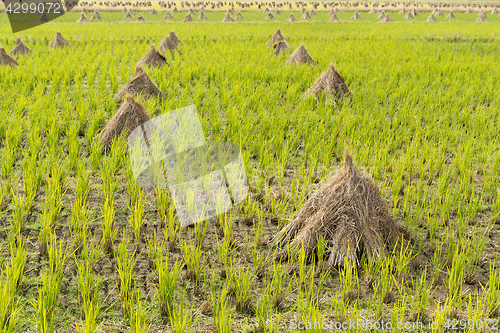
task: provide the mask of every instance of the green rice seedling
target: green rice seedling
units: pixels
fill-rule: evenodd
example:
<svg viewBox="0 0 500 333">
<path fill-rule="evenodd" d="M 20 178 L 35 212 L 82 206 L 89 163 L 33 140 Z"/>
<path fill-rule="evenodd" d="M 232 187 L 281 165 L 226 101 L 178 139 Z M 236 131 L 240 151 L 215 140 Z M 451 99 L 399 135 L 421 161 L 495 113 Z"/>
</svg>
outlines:
<svg viewBox="0 0 500 333">
<path fill-rule="evenodd" d="M 342 298 L 341 292 L 337 291 L 339 292 L 335 292 L 331 293 L 331 309 L 334 311 L 335 315 L 335 320 L 338 322 L 345 322 L 349 317 L 348 308 L 348 304 L 345 303 Z M 353 307 L 357 305 L 357 303 L 353 303 Z"/>
<path fill-rule="evenodd" d="M 54 332 L 54 312 L 57 304 L 57 300 L 67 255 L 62 247 L 62 242 L 58 247 L 56 243 L 56 238 L 53 234 L 48 251 L 49 259 L 49 267 L 42 272 L 40 277 L 41 285 L 38 290 L 38 295 L 37 300 L 32 303 L 35 309 L 34 318 L 37 325 L 37 329 L 42 333 Z"/>
<path fill-rule="evenodd" d="M 215 239 L 217 248 L 217 252 L 220 268 L 220 275 L 222 278 L 226 278 L 227 274 L 228 264 L 229 257 L 232 251 L 227 245 L 225 241 L 223 240 L 219 240 L 219 238 L 215 234 Z"/>
<path fill-rule="evenodd" d="M 156 201 L 159 216 L 160 220 L 160 225 L 163 229 L 166 226 L 168 218 L 169 207 L 170 203 L 170 199 L 168 195 L 167 191 L 166 191 L 162 189 L 155 189 Z"/>
<path fill-rule="evenodd" d="M 324 265 L 324 257 L 326 250 L 326 243 L 323 236 L 319 235 L 318 234 L 317 240 L 316 255 L 318 259 L 317 271 L 319 272 L 323 271 Z"/>
<path fill-rule="evenodd" d="M 89 149 L 91 164 L 93 170 L 98 170 L 100 166 L 100 163 L 102 155 L 102 144 L 99 138 L 95 137 L 90 139 Z"/>
<path fill-rule="evenodd" d="M 357 298 L 359 287 L 359 281 L 357 271 L 349 259 L 346 257 L 344 266 L 339 270 L 341 290 L 342 290 L 342 298 L 346 304 L 349 304 Z M 349 253 L 348 251 L 345 253 Z"/>
<path fill-rule="evenodd" d="M 64 194 L 62 191 L 60 180 L 60 173 L 54 177 L 50 178 L 48 182 L 48 188 L 45 194 L 45 199 L 41 219 L 41 228 L 39 234 L 39 244 L 40 242 L 39 251 L 40 255 L 46 255 L 47 251 L 48 242 L 53 229 L 54 228 L 59 217 L 62 206 L 62 198 Z"/>
<path fill-rule="evenodd" d="M 191 281 L 196 285 L 199 285 L 201 281 L 201 277 L 202 265 L 201 261 L 203 254 L 200 246 L 196 246 L 193 242 L 183 242 L 181 249 L 182 256 L 187 268 L 186 273 L 186 278 Z"/>
<path fill-rule="evenodd" d="M 446 304 L 440 305 L 439 301 L 435 303 L 436 305 L 435 316 L 433 321 L 432 330 L 433 332 L 437 332 L 440 333 L 445 332 L 445 324 L 447 320 L 449 305 L 448 298 L 445 303 Z"/>
<path fill-rule="evenodd" d="M 72 211 L 71 222 L 71 229 L 73 240 L 72 245 L 75 250 L 81 248 L 86 242 L 89 235 L 89 226 L 88 211 L 87 204 L 80 199 L 78 197 L 75 201 Z"/>
<path fill-rule="evenodd" d="M 77 282 L 79 290 L 80 300 L 80 308 L 82 309 L 83 321 L 83 326 L 77 326 L 77 330 L 80 332 L 91 333 L 98 332 L 102 326 L 103 322 L 102 320 L 99 324 L 99 318 L 102 314 L 102 309 L 98 297 L 98 292 L 100 281 L 100 277 L 94 272 L 93 265 L 95 261 L 95 247 L 87 251 L 91 253 L 86 253 L 83 260 L 78 265 L 78 261 L 75 258 L 75 262 L 78 270 L 78 280 Z"/>
<path fill-rule="evenodd" d="M 244 267 L 240 266 L 234 270 L 234 274 L 235 290 L 234 290 L 236 301 L 236 310 L 241 313 L 254 313 L 254 305 L 252 302 L 252 295 L 251 290 L 252 284 L 255 278 L 251 271 Z"/>
<path fill-rule="evenodd" d="M 165 247 L 165 239 L 160 240 L 159 242 L 157 235 L 156 230 L 153 230 L 153 233 L 146 237 L 148 259 L 150 269 L 154 269 L 154 266 L 158 259 L 163 257 L 163 255 Z"/>
<path fill-rule="evenodd" d="M 75 180 L 75 192 L 76 198 L 82 202 L 82 203 L 86 202 L 89 193 L 90 187 L 90 183 L 89 174 L 86 169 L 84 163 L 80 161 L 78 164 L 77 172 L 77 176 Z"/>
<path fill-rule="evenodd" d="M 43 171 L 38 169 L 37 162 L 37 156 L 28 154 L 24 156 L 23 171 L 23 185 L 25 202 L 25 206 L 26 214 L 30 213 L 35 197 L 40 187 L 41 183 L 43 179 Z"/>
<path fill-rule="evenodd" d="M 308 272 L 307 263 L 307 256 L 304 247 L 303 243 L 298 254 L 298 276 L 296 276 L 297 282 L 296 280 L 297 286 L 297 288 L 302 291 L 304 291 L 307 287 L 307 280 L 309 276 Z"/>
<path fill-rule="evenodd" d="M 104 197 L 114 198 L 118 185 L 118 184 L 114 177 L 115 171 L 116 171 L 114 162 L 108 158 L 104 158 L 101 162 L 99 168 L 100 166 L 101 175 L 103 183 L 102 182 L 103 193 Z"/>
<path fill-rule="evenodd" d="M 132 286 L 134 274 L 134 267 L 136 263 L 135 252 L 130 254 L 128 250 L 129 244 L 129 240 L 124 231 L 122 239 L 118 247 L 117 254 L 117 269 L 119 276 L 119 284 L 121 307 L 122 311 L 122 315 L 127 318 L 129 317 L 130 313 L 132 298 Z"/>
<path fill-rule="evenodd" d="M 71 126 L 67 137 L 68 156 L 69 162 L 69 166 L 71 170 L 76 170 L 76 169 L 78 165 L 78 158 L 80 155 L 80 144 L 78 140 L 78 127 L 76 126 Z"/>
<path fill-rule="evenodd" d="M 438 245 L 434 253 L 433 258 L 433 271 L 432 275 L 433 277 L 432 284 L 436 285 L 439 284 L 440 280 L 440 274 L 442 271 L 443 266 L 442 255 L 442 248 L 443 244 L 439 244 L 441 245 Z"/>
<path fill-rule="evenodd" d="M 44 256 L 47 254 L 48 244 L 52 234 L 52 230 L 53 224 L 47 209 L 44 209 L 44 210 L 41 217 L 41 228 L 39 234 L 38 241 L 39 239 L 39 252 L 40 256 Z"/>
<path fill-rule="evenodd" d="M 17 297 L 13 284 L 11 276 L 11 270 L 9 266 L 6 266 L 2 268 L 0 275 L 0 332 L 10 333 L 14 331 L 18 322 L 19 314 L 23 307 L 20 302 L 20 298 Z"/>
<path fill-rule="evenodd" d="M 432 290 L 432 288 L 428 286 L 426 279 L 427 273 L 426 268 L 422 273 L 418 281 L 412 281 L 412 290 L 411 294 L 406 297 L 409 299 L 409 307 L 411 311 L 410 319 L 415 322 L 422 322 L 426 321 L 427 317 L 427 311 L 431 297 L 436 289 Z M 401 296 L 404 297 L 404 295 Z"/>
<path fill-rule="evenodd" d="M 309 272 L 310 276 L 309 281 L 309 286 L 306 295 L 309 298 L 314 300 L 319 301 L 323 292 L 323 288 L 326 284 L 326 280 L 330 277 L 330 272 L 326 271 L 319 273 L 319 277 L 315 270 L 314 262 L 310 267 Z"/>
<path fill-rule="evenodd" d="M 213 305 L 214 313 L 213 320 L 214 318 L 214 324 L 217 333 L 231 333 L 232 331 L 233 323 L 228 302 L 228 291 L 225 287 L 221 292 L 220 296 L 218 298 L 214 294 L 212 298 L 214 303 Z"/>
<path fill-rule="evenodd" d="M 373 285 L 374 294 L 373 297 L 373 301 L 375 304 L 375 317 L 379 320 L 382 316 L 382 310 L 385 304 L 392 302 L 394 299 L 394 295 L 392 290 L 394 283 L 394 279 L 391 273 L 392 271 L 392 259 L 386 258 L 383 265 L 378 278 Z"/>
<path fill-rule="evenodd" d="M 300 320 L 304 327 L 306 331 L 311 332 L 323 332 L 324 330 L 322 324 L 329 315 L 329 313 L 321 311 L 318 301 L 310 298 L 303 298 L 300 292 L 297 301 L 297 312 Z"/>
<path fill-rule="evenodd" d="M 193 313 L 192 308 L 187 308 L 186 301 L 184 293 L 180 300 L 174 305 L 169 318 L 172 331 L 172 333 L 180 333 L 191 332 L 190 327 L 193 320 Z"/>
<path fill-rule="evenodd" d="M 21 233 L 23 230 L 23 223 L 28 214 L 26 206 L 27 205 L 26 200 L 22 195 L 16 195 L 11 189 L 12 207 L 12 221 L 10 222 L 11 226 L 11 233 L 14 235 L 22 234 Z"/>
<path fill-rule="evenodd" d="M 145 200 L 144 192 L 140 191 L 136 201 L 132 208 L 130 212 L 129 223 L 131 230 L 133 231 L 134 239 L 137 243 L 140 241 L 142 226 L 143 228 L 143 219 L 145 207 Z"/>
<path fill-rule="evenodd" d="M 376 281 L 384 263 L 384 258 L 386 258 L 382 255 L 379 255 L 375 260 L 371 257 L 363 256 L 362 260 L 363 266 L 363 270 L 365 274 L 365 281 L 369 288 L 373 289 L 373 286 L 375 282 Z"/>
<path fill-rule="evenodd" d="M 410 243 L 405 246 L 399 246 L 396 244 L 393 250 L 394 265 L 396 272 L 396 277 L 398 284 L 403 284 L 405 280 L 409 277 L 409 272 L 410 268 L 409 264 L 412 259 L 416 257 L 411 254 Z M 399 248 L 399 251 L 396 249 Z"/>
<path fill-rule="evenodd" d="M 259 246 L 263 244 L 264 226 L 264 211 L 260 208 L 257 212 L 257 223 L 254 224 L 254 230 L 255 238 L 254 236 L 255 243 L 258 247 Z"/>
<path fill-rule="evenodd" d="M 125 174 L 127 191 L 130 197 L 129 206 L 129 207 L 133 207 L 135 204 L 139 195 L 140 189 L 136 182 L 132 169 L 129 162 L 126 167 Z"/>
<path fill-rule="evenodd" d="M 205 222 L 194 223 L 194 230 L 195 244 L 200 247 L 203 245 L 203 241 L 207 233 L 208 225 L 208 224 L 209 223 Z"/>
<path fill-rule="evenodd" d="M 254 267 L 255 276 L 260 279 L 268 274 L 268 262 L 267 253 L 264 252 L 255 245 L 252 249 L 252 260 Z M 249 243 L 249 241 L 246 242 Z"/>
<path fill-rule="evenodd" d="M 494 318 L 499 316 L 500 312 L 500 272 L 494 268 L 494 263 L 490 263 L 489 272 L 489 278 L 487 286 L 481 286 L 485 294 L 485 298 L 486 314 L 488 318 Z"/>
<path fill-rule="evenodd" d="M 111 144 L 110 154 L 112 159 L 112 169 L 116 171 L 117 170 L 123 165 L 124 161 L 126 161 L 127 149 L 127 142 L 126 137 L 125 135 L 121 135 L 113 140 Z"/>
<path fill-rule="evenodd" d="M 271 280 L 267 287 L 271 296 L 271 303 L 274 308 L 279 310 L 283 308 L 286 295 L 284 291 L 284 287 L 286 282 L 285 279 L 285 271 L 281 262 L 275 263 L 277 262 L 273 261 L 272 276 Z"/>
<path fill-rule="evenodd" d="M 175 248 L 177 241 L 179 237 L 179 224 L 176 218 L 175 213 L 175 208 L 172 204 L 168 211 L 168 215 L 167 224 L 164 231 L 165 238 L 168 243 L 168 248 L 171 253 Z"/>
<path fill-rule="evenodd" d="M 451 268 L 446 269 L 448 274 L 446 284 L 450 309 L 449 315 L 455 318 L 458 316 L 458 312 L 461 310 L 462 300 L 462 288 L 463 284 L 465 267 L 467 260 L 467 254 L 457 246 L 454 253 L 453 259 Z"/>
<path fill-rule="evenodd" d="M 156 270 L 158 282 L 156 287 L 156 291 L 160 304 L 160 315 L 164 317 L 169 317 L 172 309 L 172 302 L 174 297 L 176 281 L 177 281 L 180 275 L 181 269 L 181 261 L 176 261 L 173 267 L 169 268 L 168 265 L 168 255 L 166 259 L 161 258 L 157 258 L 156 265 Z"/>
<path fill-rule="evenodd" d="M 104 204 L 102 210 L 103 217 L 102 226 L 102 237 L 103 247 L 105 251 L 111 254 L 115 253 L 114 252 L 114 241 L 116 237 L 118 230 L 116 230 L 114 226 L 115 219 L 113 199 L 109 197 L 105 199 Z"/>
<path fill-rule="evenodd" d="M 221 228 L 223 232 L 225 246 L 229 248 L 234 248 L 236 245 L 234 235 L 234 221 L 231 215 L 225 213 L 220 215 L 219 221 Z"/>
<path fill-rule="evenodd" d="M 25 272 L 25 268 L 27 260 L 27 251 L 26 246 L 27 240 L 18 234 L 19 235 L 11 236 L 10 244 L 10 265 L 8 273 L 8 277 L 11 284 L 12 292 L 16 294 L 18 293 L 22 283 Z"/>
<path fill-rule="evenodd" d="M 404 295 L 396 302 L 394 302 L 393 310 L 391 313 L 391 321 L 392 327 L 394 332 L 405 332 L 405 327 L 401 327 L 401 323 L 404 323 L 406 318 L 405 313 L 407 306 L 406 302 L 406 298 Z"/>
<path fill-rule="evenodd" d="M 255 308 L 256 316 L 258 324 L 256 331 L 261 332 L 265 332 L 269 330 L 268 323 L 270 317 L 272 317 L 272 296 L 269 288 L 265 288 L 262 293 L 256 304 Z"/>
<path fill-rule="evenodd" d="M 133 304 L 131 308 L 130 321 L 129 319 L 130 325 L 129 333 L 146 333 L 150 331 L 151 325 L 150 312 L 148 307 L 144 305 L 140 298 L 140 289 L 135 286 L 134 298 Z"/>
<path fill-rule="evenodd" d="M 477 330 L 482 330 L 485 325 L 484 321 L 485 311 L 485 304 L 477 289 L 476 290 L 473 297 L 472 293 L 468 295 L 468 302 L 467 300 L 468 307 L 467 320 L 466 325 L 460 325 L 459 329 L 465 330 L 468 332 L 473 332 Z M 459 322 L 462 324 L 462 321 Z"/>
<path fill-rule="evenodd" d="M 11 178 L 12 174 L 12 171 L 16 160 L 16 156 L 15 151 L 8 148 L 9 147 L 4 147 L 1 151 L 2 160 L 1 161 L 2 180 L 7 181 Z"/>
</svg>

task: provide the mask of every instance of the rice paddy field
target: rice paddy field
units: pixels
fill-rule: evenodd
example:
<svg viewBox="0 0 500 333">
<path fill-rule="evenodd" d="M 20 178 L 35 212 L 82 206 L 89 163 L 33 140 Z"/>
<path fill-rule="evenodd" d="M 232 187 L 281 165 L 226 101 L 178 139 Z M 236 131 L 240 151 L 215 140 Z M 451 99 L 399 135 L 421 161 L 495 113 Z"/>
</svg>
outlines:
<svg viewBox="0 0 500 333">
<path fill-rule="evenodd" d="M 421 13 L 412 20 L 403 20 L 405 14 L 389 13 L 394 23 L 377 24 L 377 14 L 361 12 L 362 20 L 351 21 L 352 12 L 337 13 L 341 23 L 329 23 L 326 11 L 308 20 L 287 24 L 288 11 L 267 22 L 263 12 L 243 12 L 244 21 L 220 24 L 225 12 L 206 12 L 207 22 L 182 23 L 185 13 L 173 13 L 173 22 L 144 12 L 147 23 L 123 22 L 123 13 L 101 12 L 101 21 L 77 25 L 81 13 L 70 13 L 52 22 L 13 35 L 6 15 L 0 15 L 0 46 L 10 52 L 19 36 L 34 53 L 14 57 L 19 67 L 0 66 L 0 332 L 281 332 L 304 331 L 488 332 L 498 330 L 500 311 L 500 146 L 500 70 L 500 16 L 489 14 L 485 23 L 474 23 L 478 14 L 457 13 L 452 22 L 439 15 L 437 23 L 424 23 L 430 13 Z M 136 98 L 152 118 L 192 104 L 196 106 L 207 141 L 236 143 L 242 150 L 250 191 L 244 201 L 226 213 L 188 227 L 180 227 L 169 190 L 143 190 L 133 178 L 125 134 L 115 139 L 110 151 L 103 154 L 98 135 L 120 106 L 113 96 L 130 80 L 138 63 L 154 43 L 156 47 L 173 30 L 180 40 L 179 51 L 166 55 L 168 66 L 143 68 L 165 96 L 164 100 Z M 349 263 L 329 270 L 321 270 L 328 245 L 320 240 L 311 258 L 302 250 L 281 261 L 279 253 L 288 251 L 273 245 L 274 236 L 295 217 L 308 198 L 342 167 L 344 148 L 348 147 L 357 169 L 373 178 L 390 213 L 405 228 L 406 246 L 390 247 L 376 258 L 363 255 L 357 266 Z M 302 96 L 332 63 L 352 92 L 352 98 L 306 98 Z M 276 56 L 266 43 L 279 26 L 291 52 L 303 44 L 316 65 L 284 65 L 290 54 Z M 48 47 L 57 32 L 61 32 L 71 47 Z"/>
</svg>

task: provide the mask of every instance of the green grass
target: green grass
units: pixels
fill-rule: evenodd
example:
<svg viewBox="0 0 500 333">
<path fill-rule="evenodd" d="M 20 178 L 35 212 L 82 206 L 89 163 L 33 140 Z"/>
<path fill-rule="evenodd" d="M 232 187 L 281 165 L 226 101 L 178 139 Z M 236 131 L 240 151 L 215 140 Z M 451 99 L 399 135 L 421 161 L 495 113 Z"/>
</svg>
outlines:
<svg viewBox="0 0 500 333">
<path fill-rule="evenodd" d="M 327 23 L 328 15 L 321 13 L 308 23 L 285 24 L 286 11 L 273 22 L 263 21 L 264 13 L 244 13 L 244 23 L 220 24 L 223 13 L 208 13 L 210 23 L 178 23 L 184 14 L 176 14 L 175 24 L 147 14 L 148 24 L 123 23 L 121 13 L 102 13 L 103 22 L 83 25 L 74 23 L 79 15 L 74 12 L 46 25 L 12 35 L 6 16 L 0 14 L 0 44 L 10 51 L 17 37 L 23 38 L 34 54 L 17 57 L 19 68 L 0 67 L 0 111 L 0 222 L 2 314 L 16 315 L 15 330 L 63 328 L 90 332 L 95 327 L 129 329 L 138 332 L 173 325 L 178 331 L 210 329 L 248 331 L 259 326 L 269 331 L 286 332 L 292 319 L 357 318 L 392 320 L 411 317 L 446 323 L 447 318 L 478 319 L 498 316 L 499 275 L 494 275 L 500 212 L 498 131 L 500 115 L 498 59 L 500 16 L 489 15 L 487 24 L 472 23 L 478 15 L 457 14 L 457 22 L 423 23 L 428 15 L 419 15 L 413 23 L 376 24 L 375 14 L 361 13 L 363 22 Z M 139 99 L 151 117 L 195 103 L 208 141 L 232 141 L 241 147 L 252 189 L 250 197 L 229 213 L 192 228 L 178 228 L 170 193 L 138 189 L 131 173 L 123 140 L 103 156 L 96 136 L 119 107 L 112 97 L 133 76 L 135 65 L 155 42 L 156 46 L 173 29 L 181 40 L 182 55 L 168 56 L 169 66 L 145 70 L 167 97 L 163 104 Z M 346 142 L 359 168 L 373 177 L 395 217 L 415 236 L 415 243 L 401 251 L 390 251 L 379 263 L 364 259 L 359 268 L 314 275 L 322 260 L 308 263 L 304 257 L 288 263 L 274 260 L 276 252 L 268 243 L 271 237 L 296 214 L 310 192 L 317 188 L 316 174 L 325 179 L 339 168 Z M 353 100 L 302 99 L 302 95 L 325 70 L 333 62 L 353 92 Z M 275 57 L 265 43 L 279 25 L 292 50 L 304 44 L 317 66 L 285 66 L 286 57 Z M 47 46 L 59 30 L 72 47 L 54 50 Z M 213 313 L 198 311 L 207 299 Z M 339 13 L 340 19 L 348 21 L 352 13 Z M 344 285 L 353 291 L 348 296 L 339 288 Z M 398 22 L 404 15 L 390 14 Z M 195 272 L 189 280 L 187 270 Z"/>
</svg>

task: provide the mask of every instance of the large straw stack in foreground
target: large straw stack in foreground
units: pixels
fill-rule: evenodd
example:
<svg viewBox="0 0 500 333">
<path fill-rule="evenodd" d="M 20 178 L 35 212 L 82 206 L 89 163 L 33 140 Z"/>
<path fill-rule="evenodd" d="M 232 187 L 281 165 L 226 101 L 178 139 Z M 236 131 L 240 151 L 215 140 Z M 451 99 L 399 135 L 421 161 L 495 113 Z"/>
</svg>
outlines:
<svg viewBox="0 0 500 333">
<path fill-rule="evenodd" d="M 132 95 L 127 94 L 125 101 L 113 117 L 103 129 L 99 135 L 104 150 L 109 150 L 113 140 L 124 132 L 130 134 L 134 129 L 150 120 L 149 116 L 143 107 L 135 101 Z"/>
<path fill-rule="evenodd" d="M 283 248 L 288 244 L 292 253 L 297 253 L 303 245 L 306 254 L 311 255 L 316 248 L 318 236 L 322 236 L 326 244 L 325 263 L 319 265 L 326 269 L 343 266 L 347 260 L 354 265 L 359 265 L 359 260 L 364 253 L 373 258 L 377 258 L 389 246 L 393 245 L 402 240 L 404 229 L 392 216 L 387 205 L 381 197 L 381 193 L 374 182 L 369 176 L 359 173 L 354 166 L 353 158 L 346 149 L 344 153 L 344 166 L 338 173 L 311 196 L 300 210 L 297 217 L 279 232 L 274 239 L 274 244 Z M 287 251 L 282 251 L 281 256 L 285 257 Z"/>
</svg>

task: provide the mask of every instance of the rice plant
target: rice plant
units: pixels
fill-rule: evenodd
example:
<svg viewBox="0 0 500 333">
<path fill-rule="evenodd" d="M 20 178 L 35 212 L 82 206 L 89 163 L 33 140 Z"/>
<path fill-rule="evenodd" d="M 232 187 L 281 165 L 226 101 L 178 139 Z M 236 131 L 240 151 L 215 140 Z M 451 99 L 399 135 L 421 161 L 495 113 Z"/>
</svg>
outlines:
<svg viewBox="0 0 500 333">
<path fill-rule="evenodd" d="M 164 317 L 169 317 L 171 313 L 172 309 L 176 283 L 180 275 L 181 269 L 181 263 L 177 260 L 172 267 L 169 267 L 168 262 L 168 255 L 167 258 L 159 257 L 156 260 L 156 272 L 158 281 L 156 287 L 156 292 L 160 305 L 160 314 Z"/>
<path fill-rule="evenodd" d="M 117 269 L 119 276 L 119 284 L 121 308 L 124 317 L 128 318 L 130 314 L 132 303 L 132 297 L 133 289 L 132 291 L 134 272 L 134 267 L 136 263 L 135 252 L 130 253 L 128 249 L 130 243 L 128 237 L 124 232 L 122 238 L 117 250 Z"/>
</svg>

